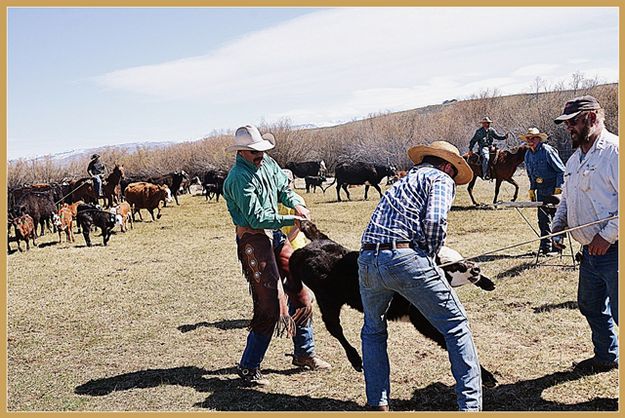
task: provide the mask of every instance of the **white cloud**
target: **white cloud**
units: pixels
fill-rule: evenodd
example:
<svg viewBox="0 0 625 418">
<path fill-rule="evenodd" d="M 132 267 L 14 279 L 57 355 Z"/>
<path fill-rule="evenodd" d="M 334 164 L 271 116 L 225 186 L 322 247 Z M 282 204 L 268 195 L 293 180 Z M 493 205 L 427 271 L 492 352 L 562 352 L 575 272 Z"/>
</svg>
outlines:
<svg viewBox="0 0 625 418">
<path fill-rule="evenodd" d="M 512 72 L 512 76 L 535 76 L 536 74 L 547 75 L 552 73 L 560 66 L 557 64 L 549 64 L 545 63 L 543 64 L 535 64 L 527 65 L 523 66 Z"/>
<path fill-rule="evenodd" d="M 618 79 L 617 70 L 609 66 L 618 63 L 618 8 L 588 8 L 581 14 L 577 8 L 450 8 L 348 8 L 319 11 L 261 31 L 247 34 L 203 56 L 159 64 L 123 69 L 97 77 L 97 82 L 105 88 L 124 91 L 163 101 L 200 101 L 234 112 L 243 103 L 261 106 L 264 118 L 288 116 L 298 123 L 322 123 L 359 117 L 382 109 L 397 110 L 436 103 L 448 98 L 472 94 L 487 89 L 499 88 L 504 93 L 516 93 L 508 89 L 528 85 L 535 77 L 551 80 L 587 67 L 594 67 L 603 74 Z M 599 42 L 615 54 L 613 59 L 567 57 L 568 49 L 561 47 L 563 41 L 570 39 L 573 31 L 585 33 L 575 38 L 580 51 Z M 531 29 L 525 33 L 526 22 L 532 22 Z M 596 29 L 596 21 L 602 21 L 602 28 Z"/>
</svg>

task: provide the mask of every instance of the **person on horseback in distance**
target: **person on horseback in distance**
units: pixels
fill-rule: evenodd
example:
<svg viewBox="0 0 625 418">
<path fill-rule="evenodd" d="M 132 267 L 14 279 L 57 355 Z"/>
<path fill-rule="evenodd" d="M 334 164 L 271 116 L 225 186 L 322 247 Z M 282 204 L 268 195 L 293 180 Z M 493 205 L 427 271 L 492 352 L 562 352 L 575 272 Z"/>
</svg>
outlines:
<svg viewBox="0 0 625 418">
<path fill-rule="evenodd" d="M 491 127 L 492 120 L 486 115 L 480 122 L 482 127 L 476 130 L 470 141 L 469 150 L 473 154 L 473 149 L 477 143 L 478 147 L 478 153 L 481 157 L 482 173 L 484 180 L 490 180 L 489 157 L 489 149 L 493 143 L 493 139 L 504 140 L 508 138 L 508 133 L 501 135 L 497 133 L 495 129 Z"/>
<path fill-rule="evenodd" d="M 98 198 L 104 197 L 102 191 L 102 176 L 106 173 L 106 168 L 100 159 L 100 155 L 96 154 L 91 155 L 91 160 L 87 168 L 88 173 L 91 177 L 93 181 L 96 194 Z"/>
</svg>

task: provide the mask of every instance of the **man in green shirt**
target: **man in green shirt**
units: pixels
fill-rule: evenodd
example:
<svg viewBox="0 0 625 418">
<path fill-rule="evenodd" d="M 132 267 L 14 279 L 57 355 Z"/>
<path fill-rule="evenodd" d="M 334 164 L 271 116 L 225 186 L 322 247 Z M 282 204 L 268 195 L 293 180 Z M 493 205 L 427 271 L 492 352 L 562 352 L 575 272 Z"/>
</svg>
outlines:
<svg viewBox="0 0 625 418">
<path fill-rule="evenodd" d="M 228 147 L 225 151 L 236 151 L 236 160 L 223 185 L 223 194 L 230 214 L 235 225 L 238 256 L 251 291 L 253 302 L 253 317 L 250 323 L 246 346 L 238 367 L 239 374 L 245 383 L 251 385 L 266 385 L 270 383 L 260 373 L 260 364 L 267 350 L 273 334 L 293 336 L 294 347 L 293 364 L 314 370 L 331 368 L 329 364 L 315 355 L 314 339 L 312 325 L 312 292 L 296 278 L 291 277 L 288 266 L 288 261 L 293 250 L 286 236 L 279 229 L 284 226 L 299 225 L 299 221 L 310 218 L 310 213 L 301 198 L 290 189 L 289 180 L 275 160 L 265 153 L 276 145 L 272 134 L 261 135 L 257 128 L 249 124 L 236 130 L 234 144 Z M 279 203 L 295 210 L 295 215 L 280 215 L 278 209 Z"/>
<path fill-rule="evenodd" d="M 481 157 L 482 169 L 482 173 L 484 180 L 490 180 L 489 157 L 489 148 L 493 143 L 493 139 L 503 140 L 508 138 L 508 133 L 501 135 L 496 132 L 494 128 L 491 127 L 492 120 L 486 115 L 480 122 L 483 126 L 481 128 L 477 129 L 469 144 L 469 151 L 472 152 L 476 143 L 478 146 L 478 153 Z"/>
</svg>

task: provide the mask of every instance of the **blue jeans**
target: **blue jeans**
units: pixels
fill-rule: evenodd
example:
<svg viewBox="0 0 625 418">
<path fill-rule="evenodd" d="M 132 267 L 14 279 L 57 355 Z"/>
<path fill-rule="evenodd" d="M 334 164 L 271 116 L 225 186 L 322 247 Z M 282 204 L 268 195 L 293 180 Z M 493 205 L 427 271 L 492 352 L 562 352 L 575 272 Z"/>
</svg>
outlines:
<svg viewBox="0 0 625 418">
<path fill-rule="evenodd" d="M 240 362 L 240 367 L 245 368 L 259 368 L 264 356 L 268 349 L 272 337 L 254 332 L 250 331 L 247 338 L 247 343 Z M 292 338 L 294 345 L 294 355 L 299 357 L 314 356 L 315 352 L 315 348 L 312 321 L 311 319 L 305 326 L 296 326 L 296 335 Z M 289 304 L 289 314 L 293 315 L 295 310 Z"/>
<path fill-rule="evenodd" d="M 551 223 L 555 214 L 555 209 L 540 207 L 537 210 L 538 224 L 541 236 L 543 236 L 551 234 Z M 536 189 L 536 195 L 537 201 L 542 202 L 548 197 L 552 196 L 554 189 Z M 540 241 L 540 249 L 544 252 L 548 252 L 552 250 L 551 239 L 544 239 Z"/>
<path fill-rule="evenodd" d="M 407 249 L 377 251 L 372 250 L 361 251 L 358 261 L 360 289 L 364 311 L 364 324 L 361 332 L 364 374 L 365 378 L 367 403 L 372 406 L 387 405 L 390 394 L 390 369 L 387 348 L 387 323 L 385 315 L 395 292 L 401 294 L 417 308 L 445 338 L 451 365 L 451 370 L 456 382 L 457 403 L 460 410 L 482 410 L 482 386 L 479 362 L 464 308 L 441 271 L 434 265 L 433 261 L 419 250 Z"/>
<path fill-rule="evenodd" d="M 102 178 L 98 175 L 94 175 L 96 176 L 92 176 L 92 177 L 94 184 L 95 193 L 96 193 L 98 197 L 102 195 Z"/>
<path fill-rule="evenodd" d="M 583 246 L 583 259 L 580 266 L 578 292 L 578 304 L 580 311 L 586 318 L 590 326 L 595 355 L 598 360 L 604 362 L 618 362 L 619 355 L 618 340 L 614 325 L 618 325 L 618 243 L 610 246 L 607 253 L 602 256 L 589 256 L 587 246 Z"/>
<path fill-rule="evenodd" d="M 482 172 L 483 178 L 489 178 L 490 176 L 489 165 L 489 148 L 487 147 L 483 147 L 479 148 L 478 152 L 481 157 L 482 167 Z"/>
</svg>

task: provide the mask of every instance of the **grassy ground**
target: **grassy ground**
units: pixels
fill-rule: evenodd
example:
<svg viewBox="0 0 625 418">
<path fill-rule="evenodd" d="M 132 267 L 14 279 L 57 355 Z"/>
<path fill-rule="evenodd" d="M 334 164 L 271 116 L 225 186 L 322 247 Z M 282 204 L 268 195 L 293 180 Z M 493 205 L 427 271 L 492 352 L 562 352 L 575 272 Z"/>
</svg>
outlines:
<svg viewBox="0 0 625 418">
<path fill-rule="evenodd" d="M 275 338 L 262 366 L 272 384 L 266 389 L 240 388 L 234 368 L 243 350 L 247 322 L 251 315 L 251 301 L 235 255 L 233 229 L 223 201 L 206 203 L 203 197 L 186 195 L 181 197 L 181 206 L 166 207 L 159 222 L 138 222 L 128 234 L 116 233 L 107 247 L 101 246 L 101 237 L 94 237 L 95 247 L 87 248 L 81 235 L 75 244 L 56 244 L 57 236 L 48 233 L 39 240 L 40 246 L 27 253 L 14 253 L 8 256 L 8 408 L 12 411 L 61 411 L 272 410 L 361 410 L 365 402 L 363 376 L 351 368 L 340 345 L 325 331 L 317 309 L 315 330 L 318 354 L 333 364 L 331 372 L 302 372 L 290 365 L 291 342 Z M 589 328 L 575 305 L 577 271 L 561 266 L 533 266 L 536 243 L 484 257 L 481 268 L 496 282 L 496 290 L 487 293 L 471 285 L 457 290 L 468 312 L 481 363 L 498 377 L 499 386 L 484 391 L 484 410 L 617 410 L 618 372 L 582 377 L 571 372 L 571 362 L 592 355 Z M 455 396 L 446 353 L 420 335 L 407 323 L 390 324 L 389 351 L 391 361 L 392 403 L 395 410 L 455 410 Z M 471 207 L 465 186 L 460 188 L 450 217 L 448 244 L 468 257 L 534 237 L 533 233 L 515 210 L 477 210 Z M 336 203 L 335 189 L 304 195 L 320 229 L 342 244 L 354 249 L 378 198 L 374 190 L 368 201 L 362 201 L 363 187 L 352 189 L 352 202 Z M 346 336 L 358 349 L 362 316 L 345 307 L 343 320 Z M 491 202 L 494 184 L 479 181 L 475 192 L 479 201 Z M 513 189 L 504 185 L 501 198 L 510 199 Z M 550 263 L 571 264 L 570 259 L 549 259 Z M 535 224 L 535 210 L 522 210 Z M 527 179 L 519 174 L 523 199 Z"/>
</svg>

